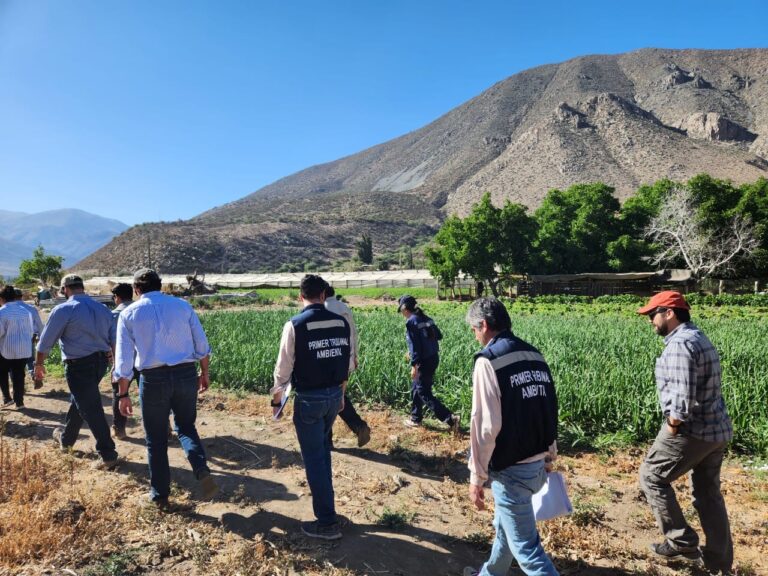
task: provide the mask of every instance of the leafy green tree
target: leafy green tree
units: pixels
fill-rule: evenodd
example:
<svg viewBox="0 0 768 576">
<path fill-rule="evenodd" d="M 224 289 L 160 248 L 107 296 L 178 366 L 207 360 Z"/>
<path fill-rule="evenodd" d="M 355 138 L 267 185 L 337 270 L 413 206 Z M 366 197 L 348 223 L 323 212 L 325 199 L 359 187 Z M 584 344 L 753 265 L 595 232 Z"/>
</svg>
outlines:
<svg viewBox="0 0 768 576">
<path fill-rule="evenodd" d="M 617 238 L 607 244 L 608 263 L 611 269 L 618 272 L 643 271 L 652 269 L 651 259 L 656 250 L 652 243 L 647 241 L 644 237 L 645 229 L 653 217 L 657 215 L 664 198 L 676 184 L 668 179 L 662 179 L 651 185 L 642 185 L 634 195 L 627 199 L 621 209 L 617 219 L 619 234 Z"/>
<path fill-rule="evenodd" d="M 464 235 L 464 222 L 458 217 L 454 215 L 447 218 L 435 236 L 432 245 L 425 248 L 426 265 L 433 277 L 437 278 L 442 286 L 450 288 L 452 292 L 463 266 L 466 250 Z"/>
<path fill-rule="evenodd" d="M 439 279 L 443 285 L 453 286 L 455 280 L 461 272 L 489 285 L 494 295 L 498 295 L 499 276 L 524 272 L 527 268 L 536 231 L 536 222 L 527 214 L 524 206 L 508 202 L 500 209 L 493 206 L 489 194 L 485 194 L 478 203 L 474 205 L 470 214 L 463 221 L 454 215 L 446 221 L 436 236 L 434 244 L 426 250 L 429 271 Z"/>
<path fill-rule="evenodd" d="M 19 270 L 19 276 L 17 280 L 18 284 L 26 284 L 41 283 L 48 286 L 59 283 L 61 276 L 61 270 L 63 261 L 63 257 L 59 256 L 47 255 L 42 245 L 39 245 L 34 251 L 31 259 L 24 260 L 20 263 Z"/>
<path fill-rule="evenodd" d="M 373 261 L 373 245 L 371 237 L 367 234 L 363 232 L 361 239 L 356 243 L 357 255 L 360 261 L 364 264 L 371 264 Z"/>
<path fill-rule="evenodd" d="M 544 273 L 570 273 L 606 271 L 610 269 L 607 248 L 609 243 L 617 239 L 620 230 L 617 219 L 620 208 L 619 202 L 613 195 L 614 189 L 605 183 L 576 184 L 564 191 L 551 189 L 534 215 L 538 225 L 538 234 L 534 246 L 538 252 L 535 270 Z"/>
<path fill-rule="evenodd" d="M 741 197 L 734 211 L 738 215 L 750 218 L 755 228 L 755 233 L 759 241 L 759 247 L 755 250 L 751 262 L 742 262 L 738 268 L 737 273 L 741 276 L 749 276 L 768 277 L 768 179 L 762 177 L 752 184 L 745 184 L 740 187 Z"/>
</svg>

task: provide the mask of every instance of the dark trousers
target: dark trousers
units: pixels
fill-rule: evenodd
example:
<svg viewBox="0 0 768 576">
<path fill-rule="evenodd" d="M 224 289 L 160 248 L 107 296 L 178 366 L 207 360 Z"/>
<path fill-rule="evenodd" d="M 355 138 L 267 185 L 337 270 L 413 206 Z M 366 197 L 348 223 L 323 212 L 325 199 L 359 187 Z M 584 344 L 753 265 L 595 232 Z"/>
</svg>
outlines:
<svg viewBox="0 0 768 576">
<path fill-rule="evenodd" d="M 139 391 L 146 442 L 150 476 L 151 496 L 152 500 L 163 500 L 168 498 L 170 490 L 170 470 L 168 456 L 168 422 L 171 411 L 174 415 L 175 428 L 182 448 L 197 480 L 206 472 L 209 472 L 204 448 L 196 428 L 196 410 L 199 386 L 195 363 L 187 363 L 182 365 L 160 367 L 143 371 L 139 381 Z"/>
<path fill-rule="evenodd" d="M 412 380 L 412 400 L 411 419 L 415 422 L 421 422 L 423 418 L 423 410 L 425 407 L 431 411 L 438 420 L 445 422 L 449 422 L 452 414 L 432 393 L 432 388 L 434 381 L 434 375 L 439 363 L 439 357 L 436 355 L 429 358 L 422 360 L 417 371 L 416 377 Z"/>
<path fill-rule="evenodd" d="M 640 484 L 663 534 L 676 549 L 683 551 L 694 550 L 699 544 L 699 537 L 686 520 L 671 485 L 676 480 L 691 471 L 691 477 L 693 505 L 697 512 L 706 538 L 706 544 L 702 549 L 706 567 L 712 570 L 729 570 L 733 562 L 733 547 L 726 506 L 720 490 L 720 472 L 727 442 L 707 442 L 687 436 L 683 430 L 673 437 L 664 424 L 640 468 Z"/>
<path fill-rule="evenodd" d="M 111 382 L 113 393 L 112 403 L 113 419 L 113 423 L 114 427 L 120 430 L 125 430 L 127 422 L 127 418 L 120 413 L 119 406 L 119 399 L 117 398 L 119 391 L 119 386 L 117 381 Z M 134 367 L 133 377 L 129 383 L 129 385 L 134 381 L 138 382 L 139 377 L 139 373 Z"/>
<path fill-rule="evenodd" d="M 344 407 L 339 414 L 340 417 L 351 431 L 356 434 L 368 424 L 359 416 L 352 402 L 346 393 L 344 396 Z"/>
<path fill-rule="evenodd" d="M 99 387 L 99 383 L 107 371 L 107 354 L 99 352 L 72 362 L 65 362 L 65 375 L 71 394 L 71 403 L 65 419 L 65 426 L 61 441 L 63 447 L 72 446 L 76 441 L 83 423 L 87 424 L 96 440 L 96 449 L 103 460 L 108 461 L 116 459 L 117 455 L 104 412 Z"/>
<path fill-rule="evenodd" d="M 25 369 L 26 359 L 6 359 L 0 355 L 0 388 L 2 391 L 3 401 L 6 402 L 12 399 L 17 406 L 23 406 L 24 400 L 24 389 Z M 13 393 L 12 397 L 9 387 L 9 373 L 13 388 Z"/>
<path fill-rule="evenodd" d="M 314 513 L 320 525 L 324 526 L 333 525 L 337 521 L 335 507 L 330 446 L 330 433 L 338 413 L 342 399 L 341 389 L 337 386 L 304 392 L 297 392 L 294 402 L 294 412 L 293 419 L 311 493 Z"/>
</svg>

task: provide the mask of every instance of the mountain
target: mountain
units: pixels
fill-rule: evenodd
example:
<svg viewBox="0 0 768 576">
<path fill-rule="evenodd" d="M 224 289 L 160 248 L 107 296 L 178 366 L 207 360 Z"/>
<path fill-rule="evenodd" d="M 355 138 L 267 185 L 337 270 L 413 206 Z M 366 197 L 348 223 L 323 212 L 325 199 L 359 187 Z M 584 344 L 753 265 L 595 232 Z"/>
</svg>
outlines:
<svg viewBox="0 0 768 576">
<path fill-rule="evenodd" d="M 59 209 L 32 214 L 0 210 L 0 237 L 3 247 L 0 253 L 0 274 L 6 277 L 15 277 L 18 273 L 18 267 L 21 260 L 31 257 L 33 251 L 38 245 L 42 245 L 48 253 L 64 256 L 64 266 L 71 266 L 84 257 L 108 243 L 113 237 L 127 229 L 127 225 L 117 220 L 104 218 L 78 209 Z"/>
<path fill-rule="evenodd" d="M 511 76 L 419 130 L 330 163 L 311 167 L 275 182 L 235 202 L 209 210 L 190 220 L 132 227 L 107 246 L 80 262 L 77 267 L 100 272 L 127 272 L 149 263 L 166 272 L 214 271 L 218 272 L 275 269 L 284 263 L 311 260 L 317 263 L 352 256 L 355 242 L 365 232 L 372 236 L 375 251 L 388 251 L 430 236 L 449 213 L 464 214 L 487 191 L 497 205 L 508 199 L 535 208 L 551 188 L 598 180 L 615 187 L 618 198 L 625 199 L 641 185 L 666 177 L 683 181 L 701 172 L 740 183 L 768 175 L 768 48 L 719 51 L 646 49 L 618 55 L 592 55 L 530 69 Z"/>
</svg>

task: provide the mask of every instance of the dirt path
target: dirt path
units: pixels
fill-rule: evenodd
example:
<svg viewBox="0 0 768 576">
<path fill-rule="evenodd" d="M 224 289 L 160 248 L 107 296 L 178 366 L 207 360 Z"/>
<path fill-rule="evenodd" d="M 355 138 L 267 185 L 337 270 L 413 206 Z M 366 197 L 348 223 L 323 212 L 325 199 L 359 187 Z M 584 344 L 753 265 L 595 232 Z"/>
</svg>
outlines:
<svg viewBox="0 0 768 576">
<path fill-rule="evenodd" d="M 479 566 L 486 557 L 492 533 L 491 512 L 474 512 L 466 499 L 466 438 L 454 439 L 437 426 L 420 430 L 403 429 L 400 416 L 384 410 L 364 413 L 373 431 L 371 443 L 361 450 L 340 421 L 335 430 L 334 477 L 338 513 L 343 517 L 343 540 L 329 545 L 308 540 L 298 533 L 298 521 L 311 519 L 311 501 L 290 417 L 276 424 L 265 416 L 269 410 L 265 397 L 238 398 L 220 392 L 203 395 L 197 425 L 223 493 L 213 502 L 197 502 L 195 481 L 177 441 L 172 441 L 169 452 L 174 484 L 172 500 L 177 503 L 172 514 L 135 517 L 130 532 L 125 528 L 121 547 L 147 552 L 131 556 L 132 568 L 118 574 L 234 574 L 239 561 L 242 574 L 457 575 L 465 565 Z M 562 574 L 586 575 L 701 574 L 699 570 L 657 562 L 646 552 L 648 544 L 659 539 L 650 513 L 639 497 L 636 476 L 643 451 L 637 449 L 616 453 L 565 453 L 558 464 L 565 473 L 577 513 L 571 517 L 540 524 L 544 543 Z M 116 472 L 92 472 L 86 463 L 93 458 L 93 439 L 85 429 L 76 445 L 77 457 L 58 455 L 50 439 L 53 428 L 62 423 L 68 402 L 62 381 L 51 381 L 41 395 L 29 394 L 25 412 L 4 411 L 4 437 L 70 460 L 72 483 L 112 500 L 119 485 L 122 500 L 114 505 L 130 511 L 146 507 L 147 469 L 139 413 L 129 429 L 130 440 L 116 443 L 124 461 Z M 734 460 L 726 468 L 723 483 L 734 530 L 737 563 L 741 574 L 768 574 L 768 475 L 745 470 Z M 82 556 L 82 565 L 55 563 L 73 556 L 53 552 L 30 563 L 23 573 L 61 574 L 64 567 L 76 574 L 110 574 L 93 570 L 113 548 L 102 545 Z M 191 541 L 190 546 L 163 547 L 161 534 Z M 680 484 L 688 516 L 694 518 L 685 484 Z M 254 554 L 262 562 L 250 571 L 245 568 Z"/>
</svg>

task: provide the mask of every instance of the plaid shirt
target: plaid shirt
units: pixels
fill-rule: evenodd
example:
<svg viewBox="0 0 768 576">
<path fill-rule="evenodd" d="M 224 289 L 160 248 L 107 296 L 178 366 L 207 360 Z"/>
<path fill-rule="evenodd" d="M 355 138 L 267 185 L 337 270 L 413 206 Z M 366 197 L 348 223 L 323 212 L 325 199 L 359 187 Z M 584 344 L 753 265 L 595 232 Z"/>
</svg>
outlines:
<svg viewBox="0 0 768 576">
<path fill-rule="evenodd" d="M 661 408 L 664 415 L 683 421 L 680 430 L 695 438 L 709 442 L 719 442 L 731 440 L 733 434 L 732 427 L 721 393 L 721 369 L 719 355 L 710 341 L 691 321 L 682 324 L 664 338 L 665 348 L 656 362 L 655 374 Z"/>
</svg>

